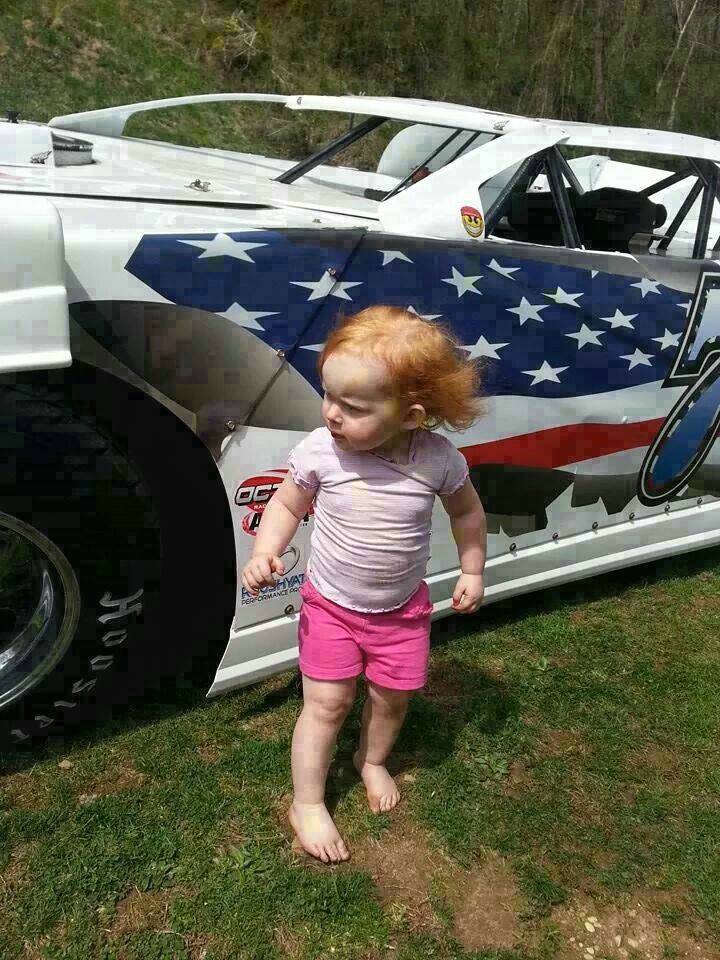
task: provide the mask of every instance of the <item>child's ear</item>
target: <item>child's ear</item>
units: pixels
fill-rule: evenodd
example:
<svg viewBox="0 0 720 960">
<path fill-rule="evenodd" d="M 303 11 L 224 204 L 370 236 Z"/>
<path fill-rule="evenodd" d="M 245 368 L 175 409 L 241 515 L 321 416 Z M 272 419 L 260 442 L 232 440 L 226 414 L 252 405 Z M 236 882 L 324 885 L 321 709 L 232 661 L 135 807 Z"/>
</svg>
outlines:
<svg viewBox="0 0 720 960">
<path fill-rule="evenodd" d="M 415 429 L 419 427 L 423 424 L 427 417 L 425 409 L 421 404 L 414 404 L 408 409 L 406 421 L 411 424 L 411 429 Z"/>
</svg>

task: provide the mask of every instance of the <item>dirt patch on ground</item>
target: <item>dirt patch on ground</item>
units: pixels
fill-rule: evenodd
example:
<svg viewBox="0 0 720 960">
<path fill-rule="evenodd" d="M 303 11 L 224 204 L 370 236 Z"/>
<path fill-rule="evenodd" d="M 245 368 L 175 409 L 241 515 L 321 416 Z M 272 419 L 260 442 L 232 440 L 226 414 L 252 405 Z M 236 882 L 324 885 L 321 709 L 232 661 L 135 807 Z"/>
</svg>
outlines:
<svg viewBox="0 0 720 960">
<path fill-rule="evenodd" d="M 578 900 L 554 909 L 550 917 L 560 934 L 556 955 L 557 960 L 576 960 L 579 956 L 585 960 L 661 960 L 669 956 L 682 960 L 720 960 L 720 951 L 714 946 L 709 945 L 700 927 L 691 923 L 672 925 L 663 921 L 658 911 L 661 907 L 682 906 L 686 910 L 688 905 L 682 890 L 669 891 L 647 891 L 625 898 L 621 903 L 600 905 L 590 900 Z"/>
<path fill-rule="evenodd" d="M 582 756 L 588 753 L 588 748 L 581 735 L 578 731 L 547 728 L 541 733 L 535 752 L 539 760 L 567 756 Z"/>
<path fill-rule="evenodd" d="M 682 779 L 683 771 L 683 758 L 682 754 L 654 741 L 648 741 L 641 744 L 630 753 L 626 762 L 626 769 L 636 777 L 639 769 L 652 774 L 659 779 L 676 782 Z"/>
<path fill-rule="evenodd" d="M 519 890 L 512 870 L 499 855 L 490 852 L 484 863 L 470 871 L 465 870 L 432 842 L 420 828 L 412 828 L 406 821 L 397 834 L 353 846 L 353 865 L 371 874 L 380 898 L 394 922 L 403 921 L 411 930 L 428 934 L 439 934 L 446 925 L 436 909 L 443 902 L 451 907 L 454 918 L 451 933 L 467 951 L 511 949 L 523 941 L 523 926 L 518 916 L 527 906 Z"/>
<path fill-rule="evenodd" d="M 534 779 L 532 771 L 521 761 L 512 761 L 508 768 L 508 774 L 503 784 L 503 793 L 507 796 L 515 798 L 523 796 L 534 783 Z"/>
<path fill-rule="evenodd" d="M 273 941 L 275 946 L 283 957 L 291 958 L 299 958 L 304 952 L 303 944 L 290 930 L 286 925 L 281 924 L 274 930 Z"/>
<path fill-rule="evenodd" d="M 450 899 L 455 911 L 453 934 L 466 950 L 511 949 L 521 940 L 523 931 L 519 915 L 528 906 L 520 892 L 512 868 L 495 852 L 489 854 L 484 863 L 465 875 L 452 889 Z"/>
<path fill-rule="evenodd" d="M 38 841 L 30 841 L 17 844 L 10 853 L 10 860 L 0 874 L 0 907 L 11 899 L 19 888 L 31 881 L 29 865 L 32 855 L 38 844 Z"/>
<path fill-rule="evenodd" d="M 44 935 L 33 943 L 25 942 L 20 960 L 44 960 L 48 955 L 46 951 L 48 946 L 61 944 L 65 941 L 68 931 L 66 921 L 61 921 L 52 932 Z"/>
<path fill-rule="evenodd" d="M 118 902 L 112 921 L 103 931 L 108 942 L 119 941 L 128 936 L 141 931 L 164 931 L 169 929 L 168 922 L 169 911 L 172 900 L 177 896 L 191 897 L 194 893 L 186 887 L 173 887 L 157 891 L 141 892 L 136 888 L 126 897 Z M 218 946 L 216 937 L 201 933 L 182 934 L 183 945 L 190 960 L 204 960 L 211 946 Z M 121 947 L 118 953 L 119 960 L 123 960 L 124 953 Z"/>
<path fill-rule="evenodd" d="M 48 801 L 49 789 L 43 778 L 32 772 L 23 772 L 5 776 L 0 783 L 0 797 L 7 806 L 21 809 L 38 811 L 43 808 Z"/>
<path fill-rule="evenodd" d="M 106 770 L 87 785 L 78 796 L 78 802 L 84 805 L 100 797 L 140 788 L 149 780 L 148 776 L 135 768 L 131 759 L 125 759 L 120 763 Z"/>
<path fill-rule="evenodd" d="M 210 741 L 208 741 L 201 744 L 197 747 L 197 754 L 205 763 L 212 764 L 216 763 L 220 758 L 220 751 L 216 744 Z"/>
<path fill-rule="evenodd" d="M 51 786 L 57 784 L 57 778 L 70 777 L 75 767 L 74 763 L 66 759 L 59 762 L 56 768 L 47 775 L 43 772 L 39 774 L 33 771 L 18 773 L 4 777 L 0 783 L 0 795 L 7 806 L 36 811 L 44 808 L 50 800 Z M 78 796 L 78 803 L 86 804 L 102 796 L 140 788 L 148 781 L 149 777 L 135 768 L 132 758 L 112 756 L 111 766 L 88 782 L 84 783 Z M 68 789 L 72 791 L 72 786 L 68 782 Z"/>
<path fill-rule="evenodd" d="M 431 899 L 433 884 L 437 884 L 441 874 L 446 875 L 452 871 L 452 865 L 438 850 L 433 850 L 425 836 L 419 830 L 412 832 L 406 830 L 397 835 L 387 835 L 377 840 L 369 839 L 363 843 L 354 844 L 352 850 L 352 862 L 355 869 L 360 869 L 370 874 L 375 884 L 379 897 L 395 922 L 405 921 L 411 930 L 430 933 L 442 931 L 442 923 L 432 906 Z"/>
<path fill-rule="evenodd" d="M 445 910 L 449 907 L 454 917 L 451 933 L 467 950 L 509 949 L 521 942 L 523 930 L 518 914 L 527 906 L 517 886 L 511 869 L 500 856 L 491 852 L 482 864 L 471 870 L 464 869 L 446 851 L 436 844 L 426 830 L 413 821 L 406 810 L 399 806 L 393 813 L 393 827 L 379 839 L 368 838 L 354 841 L 351 846 L 351 860 L 334 869 L 359 869 L 368 873 L 374 881 L 378 897 L 392 921 L 418 933 L 438 935 L 447 929 Z M 406 781 L 400 777 L 400 787 Z"/>
</svg>

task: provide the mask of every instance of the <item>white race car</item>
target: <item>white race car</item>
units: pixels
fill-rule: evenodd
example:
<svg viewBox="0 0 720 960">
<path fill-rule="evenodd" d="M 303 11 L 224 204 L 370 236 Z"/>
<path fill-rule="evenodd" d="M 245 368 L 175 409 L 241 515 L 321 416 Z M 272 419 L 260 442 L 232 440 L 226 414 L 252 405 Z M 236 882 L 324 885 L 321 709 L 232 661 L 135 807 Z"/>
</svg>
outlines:
<svg viewBox="0 0 720 960">
<path fill-rule="evenodd" d="M 720 406 L 719 143 L 676 133 L 525 118 L 447 103 L 391 98 L 222 94 L 154 101 L 56 117 L 47 124 L 20 122 L 15 114 L 0 124 L 0 727 L 4 745 L 26 743 L 96 717 L 152 686 L 201 672 L 211 697 L 294 666 L 299 598 L 314 523 L 311 510 L 286 553 L 286 575 L 254 599 L 238 582 L 264 508 L 286 473 L 287 452 L 321 421 L 317 355 L 339 312 L 387 302 L 449 322 L 469 357 L 483 357 L 488 414 L 465 433 L 448 435 L 464 453 L 490 522 L 487 602 L 720 541 L 720 458 L 714 445 Z M 333 112 L 343 131 L 312 155 L 289 160 L 124 136 L 125 124 L 135 112 L 222 101 L 262 104 L 295 119 L 301 111 Z M 448 615 L 459 563 L 448 520 L 438 500 L 427 576 L 437 619 Z M 361 168 L 340 164 L 366 138 L 380 140 L 380 154 Z"/>
</svg>

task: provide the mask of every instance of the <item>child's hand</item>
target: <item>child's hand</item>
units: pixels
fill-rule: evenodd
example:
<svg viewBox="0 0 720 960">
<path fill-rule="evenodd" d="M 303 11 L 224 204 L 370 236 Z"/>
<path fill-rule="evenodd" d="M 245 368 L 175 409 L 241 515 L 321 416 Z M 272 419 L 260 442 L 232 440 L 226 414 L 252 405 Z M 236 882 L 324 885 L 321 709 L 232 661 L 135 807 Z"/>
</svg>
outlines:
<svg viewBox="0 0 720 960">
<path fill-rule="evenodd" d="M 267 553 L 261 553 L 253 556 L 246 564 L 242 572 L 242 584 L 253 596 L 257 596 L 261 587 L 266 586 L 274 586 L 277 581 L 273 575 L 274 571 L 281 575 L 285 573 L 285 567 L 281 558 L 275 555 Z"/>
<path fill-rule="evenodd" d="M 473 613 L 481 603 L 484 595 L 484 575 L 463 574 L 459 577 L 453 594 L 452 607 L 455 612 L 466 613 Z"/>
</svg>

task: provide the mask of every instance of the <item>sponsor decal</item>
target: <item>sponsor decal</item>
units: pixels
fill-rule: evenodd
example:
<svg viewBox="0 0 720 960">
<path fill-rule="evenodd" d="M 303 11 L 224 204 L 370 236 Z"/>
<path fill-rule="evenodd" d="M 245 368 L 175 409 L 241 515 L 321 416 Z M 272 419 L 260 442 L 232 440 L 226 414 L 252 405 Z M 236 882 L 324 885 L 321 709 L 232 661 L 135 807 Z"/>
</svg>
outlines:
<svg viewBox="0 0 720 960">
<path fill-rule="evenodd" d="M 682 491 L 705 461 L 715 441 L 720 425 L 720 271 L 702 271 L 688 311 L 688 321 L 674 361 L 663 383 L 662 388 L 684 386 L 686 390 L 666 417 L 648 450 L 638 479 L 638 498 L 646 505 L 653 505 L 669 499 Z"/>
<path fill-rule="evenodd" d="M 280 578 L 274 586 L 262 587 L 256 596 L 254 596 L 242 586 L 241 605 L 257 603 L 284 597 L 290 597 L 298 592 L 306 578 L 304 573 L 289 574 L 287 573 Z M 290 570 L 294 569 L 300 561 L 300 551 L 292 545 L 281 555 L 286 566 L 291 563 Z"/>
<path fill-rule="evenodd" d="M 460 209 L 461 218 L 464 229 L 472 238 L 478 238 L 483 235 L 484 227 L 484 220 L 481 212 L 473 206 L 465 205 Z"/>
<path fill-rule="evenodd" d="M 263 473 L 249 477 L 242 481 L 236 490 L 234 501 L 236 505 L 247 508 L 247 512 L 243 517 L 241 526 L 245 533 L 254 537 L 261 521 L 262 515 L 274 492 L 278 489 L 287 473 L 287 469 L 271 469 Z M 309 522 L 309 516 L 314 512 L 312 506 L 301 522 L 305 525 Z"/>
<path fill-rule="evenodd" d="M 235 504 L 247 510 L 241 521 L 241 529 L 250 536 L 255 537 L 265 509 L 287 473 L 287 468 L 272 468 L 262 473 L 247 478 L 237 487 L 234 499 Z M 274 586 L 263 587 L 255 597 L 242 586 L 241 604 L 257 603 L 290 595 L 297 592 L 306 578 L 302 573 L 295 574 L 291 573 L 298 566 L 301 557 L 300 550 L 291 543 L 281 556 L 285 566 L 285 571 Z M 310 516 L 314 511 L 312 504 L 310 509 L 301 522 L 303 527 L 309 523 Z"/>
</svg>

